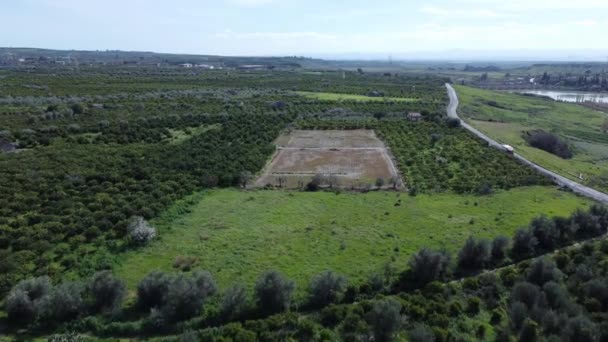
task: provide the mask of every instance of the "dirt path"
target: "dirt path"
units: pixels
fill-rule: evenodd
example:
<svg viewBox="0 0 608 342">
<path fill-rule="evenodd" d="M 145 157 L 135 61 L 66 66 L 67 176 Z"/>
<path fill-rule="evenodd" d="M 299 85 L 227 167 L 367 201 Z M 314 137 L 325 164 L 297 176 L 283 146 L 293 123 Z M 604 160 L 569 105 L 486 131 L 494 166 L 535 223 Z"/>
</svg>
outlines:
<svg viewBox="0 0 608 342">
<path fill-rule="evenodd" d="M 574 192 L 597 201 L 608 204 L 608 194 L 596 190 L 571 180 L 528 160 L 515 152 L 514 157 L 523 163 L 550 178 L 557 184 L 570 189 Z M 507 153 L 503 145 L 482 133 L 461 119 L 456 112 L 459 105 L 459 101 L 455 90 L 450 84 L 446 84 L 450 102 L 447 108 L 447 113 L 448 117 L 458 119 L 463 127 L 485 141 L 491 146 Z"/>
</svg>

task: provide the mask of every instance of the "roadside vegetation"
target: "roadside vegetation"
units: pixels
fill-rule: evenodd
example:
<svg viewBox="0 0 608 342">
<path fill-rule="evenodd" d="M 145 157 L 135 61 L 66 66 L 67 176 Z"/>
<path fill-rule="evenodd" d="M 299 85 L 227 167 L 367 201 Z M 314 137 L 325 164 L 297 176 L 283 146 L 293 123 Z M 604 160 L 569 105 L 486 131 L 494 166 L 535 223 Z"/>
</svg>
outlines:
<svg viewBox="0 0 608 342">
<path fill-rule="evenodd" d="M 608 191 L 608 135 L 602 127 L 607 117 L 605 113 L 574 104 L 561 103 L 546 99 L 502 92 L 494 92 L 455 85 L 460 101 L 459 114 L 471 124 L 498 141 L 515 147 L 517 153 L 534 162 L 550 170 L 604 192 Z M 538 132 L 543 132 L 541 140 L 530 142 L 529 137 L 539 137 Z"/>
</svg>

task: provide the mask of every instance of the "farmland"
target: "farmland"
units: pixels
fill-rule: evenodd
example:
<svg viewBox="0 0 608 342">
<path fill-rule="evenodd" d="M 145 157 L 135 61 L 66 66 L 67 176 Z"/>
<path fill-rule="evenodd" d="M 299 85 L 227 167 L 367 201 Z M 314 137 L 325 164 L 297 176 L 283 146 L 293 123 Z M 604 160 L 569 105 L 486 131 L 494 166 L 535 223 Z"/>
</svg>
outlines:
<svg viewBox="0 0 608 342">
<path fill-rule="evenodd" d="M 289 68 L 277 70 L 186 70 L 182 68 L 84 64 L 77 69 L 56 66 L 7 70 L 3 75 L 0 102 L 0 140 L 15 151 L 0 154 L 0 291 L 4 312 L 0 312 L 0 334 L 16 339 L 43 338 L 54 332 L 72 331 L 98 338 L 154 338 L 181 339 L 182 331 L 211 340 L 226 338 L 249 340 L 309 339 L 308 332 L 321 340 L 372 339 L 370 312 L 395 312 L 374 306 L 404 304 L 400 311 L 410 317 L 399 336 L 421 323 L 430 325 L 438 336 L 456 336 L 469 341 L 480 325 L 488 328 L 488 337 L 496 333 L 488 323 L 496 304 L 491 299 L 473 299 L 467 287 L 481 271 L 503 267 L 603 234 L 608 221 L 605 211 L 588 200 L 554 187 L 548 179 L 488 146 L 445 117 L 445 78 L 435 76 Z M 445 302 L 438 306 L 434 298 L 426 298 L 426 287 L 448 286 L 457 277 L 466 277 L 463 287 L 454 289 L 452 316 L 461 326 L 450 326 Z M 483 253 L 471 266 L 463 250 L 472 245 Z M 505 300 L 512 275 L 497 296 Z M 408 121 L 408 112 L 420 112 L 420 120 Z M 436 264 L 417 267 L 415 262 L 433 259 Z M 478 317 L 468 309 L 476 304 Z M 501 313 L 503 327 L 509 320 Z M 601 145 L 589 149 L 602 152 Z M 425 276 L 420 269 L 435 273 Z"/>
<path fill-rule="evenodd" d="M 381 180 L 380 188 L 385 185 L 390 186 L 390 180 L 399 177 L 396 169 L 382 142 L 376 137 L 374 132 L 369 130 L 350 130 L 346 131 L 332 130 L 297 130 L 279 137 L 277 142 L 287 141 L 283 146 L 279 146 L 277 152 L 261 176 L 256 182 L 256 186 L 264 186 L 268 184 L 291 188 L 301 188 L 317 175 L 331 179 L 331 187 L 361 188 L 374 186 L 377 180 Z M 393 181 L 395 186 L 399 185 L 400 181 Z"/>
<path fill-rule="evenodd" d="M 547 187 L 524 187 L 487 196 L 444 194 L 409 196 L 398 192 L 342 193 L 321 192 L 261 191 L 214 190 L 193 196 L 187 215 L 174 215 L 180 210 L 180 206 L 170 209 L 157 220 L 161 238 L 149 247 L 122 255 L 115 271 L 133 288 L 151 270 L 173 271 L 176 258 L 182 256 L 196 257 L 198 267 L 212 271 L 223 288 L 240 281 L 251 286 L 259 274 L 268 269 L 277 269 L 296 281 L 301 295 L 310 277 L 329 268 L 347 276 L 352 284 L 361 284 L 389 263 L 397 270 L 404 269 L 409 256 L 422 247 L 445 248 L 452 251 L 471 235 L 488 238 L 500 235 L 510 236 L 518 228 L 524 225 L 537 215 L 566 216 L 576 209 L 586 207 L 590 202 L 568 193 Z"/>
<path fill-rule="evenodd" d="M 536 163 L 562 175 L 603 191 L 608 191 L 608 134 L 602 132 L 602 123 L 608 118 L 608 114 L 573 104 L 560 103 L 549 100 L 514 94 L 493 92 L 458 86 L 456 87 L 461 103 L 459 113 L 474 126 L 501 142 L 514 146 L 519 154 Z M 531 147 L 524 138 L 524 133 L 540 129 L 555 133 L 564 138 L 573 149 L 574 155 L 572 159 L 564 159 L 542 150 Z"/>
</svg>

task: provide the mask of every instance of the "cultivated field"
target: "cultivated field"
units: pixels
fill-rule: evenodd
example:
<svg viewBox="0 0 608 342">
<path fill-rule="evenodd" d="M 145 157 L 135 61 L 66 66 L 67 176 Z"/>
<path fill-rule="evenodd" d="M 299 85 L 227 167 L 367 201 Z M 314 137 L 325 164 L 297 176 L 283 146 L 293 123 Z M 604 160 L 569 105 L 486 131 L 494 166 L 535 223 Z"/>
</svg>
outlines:
<svg viewBox="0 0 608 342">
<path fill-rule="evenodd" d="M 398 176 L 398 172 L 391 159 L 385 146 L 376 136 L 373 130 L 297 130 L 276 139 L 277 151 L 272 160 L 267 166 L 261 176 L 256 182 L 256 186 L 264 186 L 268 184 L 291 188 L 301 188 L 317 174 L 323 175 L 328 186 L 354 188 L 371 187 L 378 179 L 382 179 L 385 186 L 390 186 L 390 179 Z"/>
<path fill-rule="evenodd" d="M 303 293 L 311 276 L 328 269 L 345 274 L 354 285 L 363 282 L 373 273 L 381 271 L 384 264 L 393 262 L 397 270 L 404 270 L 410 256 L 422 247 L 456 249 L 470 236 L 490 238 L 500 235 L 510 236 L 537 215 L 566 216 L 578 208 L 586 208 L 591 202 L 583 198 L 548 187 L 535 186 L 502 191 L 489 196 L 459 195 L 451 193 L 411 196 L 401 193 L 382 192 L 354 193 L 267 191 L 214 190 L 196 194 L 191 199 L 175 206 L 152 223 L 159 229 L 159 239 L 146 248 L 130 251 L 120 256 L 115 270 L 121 279 L 125 279 L 131 289 L 151 270 L 178 271 L 173 267 L 177 257 L 192 257 L 196 262 L 194 269 L 207 269 L 216 277 L 223 288 L 240 281 L 251 286 L 260 274 L 269 269 L 278 269 L 297 281 L 298 293 Z"/>
</svg>

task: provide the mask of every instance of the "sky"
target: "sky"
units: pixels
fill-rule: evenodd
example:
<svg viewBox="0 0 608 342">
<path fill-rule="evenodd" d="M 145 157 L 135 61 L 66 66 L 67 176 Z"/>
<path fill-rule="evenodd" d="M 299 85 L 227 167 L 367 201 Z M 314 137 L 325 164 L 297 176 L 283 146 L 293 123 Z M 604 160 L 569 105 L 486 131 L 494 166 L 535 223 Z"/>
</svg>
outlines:
<svg viewBox="0 0 608 342">
<path fill-rule="evenodd" d="M 434 53 L 457 50 L 476 51 L 608 49 L 608 0 L 431 0 L 427 1 L 389 0 L 361 1 L 355 0 L 127 0 L 0 0 L 0 47 L 32 47 L 62 49 L 152 51 L 159 52 L 228 55 L 275 55 L 322 56 L 354 54 L 390 54 L 396 56 L 420 52 Z"/>
</svg>

